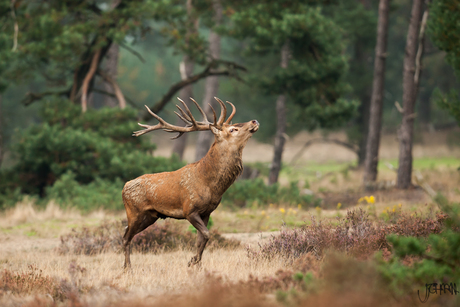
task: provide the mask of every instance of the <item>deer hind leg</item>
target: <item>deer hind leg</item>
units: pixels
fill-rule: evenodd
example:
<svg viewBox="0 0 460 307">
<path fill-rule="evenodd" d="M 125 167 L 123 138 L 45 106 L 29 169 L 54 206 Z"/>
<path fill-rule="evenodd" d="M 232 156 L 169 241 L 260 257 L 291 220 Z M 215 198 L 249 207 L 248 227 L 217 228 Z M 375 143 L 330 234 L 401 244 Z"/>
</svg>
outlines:
<svg viewBox="0 0 460 307">
<path fill-rule="evenodd" d="M 128 225 L 123 238 L 123 245 L 125 256 L 125 261 L 124 268 L 126 269 L 131 267 L 130 259 L 130 244 L 134 236 L 144 230 L 149 226 L 155 223 L 158 218 L 150 213 L 144 213 L 142 214 L 138 214 L 135 216 L 128 216 Z"/>
<path fill-rule="evenodd" d="M 207 226 L 209 219 L 209 214 L 202 216 L 196 213 L 197 214 L 192 214 L 187 217 L 188 221 L 197 229 L 197 239 L 196 243 L 197 251 L 196 256 L 192 257 L 188 264 L 189 267 L 201 262 L 202 254 L 207 243 L 210 237 L 209 229 L 208 231 Z"/>
</svg>

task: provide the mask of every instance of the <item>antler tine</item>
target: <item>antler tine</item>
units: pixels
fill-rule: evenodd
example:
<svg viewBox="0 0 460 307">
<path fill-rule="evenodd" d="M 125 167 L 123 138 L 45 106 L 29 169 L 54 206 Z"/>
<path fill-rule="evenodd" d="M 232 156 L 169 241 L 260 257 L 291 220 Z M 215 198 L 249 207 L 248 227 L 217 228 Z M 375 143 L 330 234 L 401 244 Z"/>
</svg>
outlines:
<svg viewBox="0 0 460 307">
<path fill-rule="evenodd" d="M 193 125 L 193 123 L 178 113 L 179 112 L 174 111 L 175 114 L 182 120 L 187 124 L 189 125 Z"/>
<path fill-rule="evenodd" d="M 191 97 L 190 98 L 190 99 L 196 106 L 203 117 L 203 123 L 208 124 L 209 124 L 209 122 L 207 118 L 206 114 L 195 100 Z"/>
<path fill-rule="evenodd" d="M 221 106 L 221 113 L 219 119 L 217 123 L 218 126 L 222 126 L 224 122 L 226 117 L 227 111 L 225 104 L 224 105 L 223 101 L 216 97 L 214 97 L 219 103 Z"/>
<path fill-rule="evenodd" d="M 178 109 L 183 117 L 189 122 L 191 122 L 191 120 L 187 113 L 183 111 L 180 106 L 176 104 L 177 109 Z"/>
<path fill-rule="evenodd" d="M 137 124 L 140 126 L 145 128 L 147 129 L 136 131 L 133 132 L 132 136 L 136 136 L 136 137 L 144 134 L 151 131 L 156 130 L 159 128 L 160 128 L 158 124 L 154 126 L 145 125 L 140 123 Z"/>
<path fill-rule="evenodd" d="M 152 111 L 151 110 L 146 104 L 145 106 L 148 112 L 162 124 L 167 124 L 164 120 Z M 147 126 L 145 125 L 139 124 L 139 125 L 145 127 L 143 126 Z"/>
<path fill-rule="evenodd" d="M 188 116 L 189 116 L 189 118 L 195 128 L 197 125 L 197 124 L 190 110 L 187 105 L 183 100 L 178 97 L 177 98 L 183 105 L 186 111 Z"/>
<path fill-rule="evenodd" d="M 217 118 L 216 113 L 214 109 L 210 103 L 209 105 L 213 113 L 214 122 L 213 122 L 212 126 L 216 127 L 217 129 L 222 130 L 221 127 L 217 126 Z"/>
<path fill-rule="evenodd" d="M 183 135 L 185 133 L 183 132 L 179 132 L 178 135 L 175 136 L 170 138 L 172 140 L 176 139 Z"/>
<path fill-rule="evenodd" d="M 236 112 L 236 108 L 235 107 L 231 102 L 227 101 L 226 102 L 232 106 L 232 112 L 231 114 L 225 123 L 228 124 L 230 124 L 232 119 L 234 116 Z"/>
<path fill-rule="evenodd" d="M 145 129 L 133 132 L 133 136 L 139 136 L 152 131 L 160 129 L 170 133 L 179 133 L 171 139 L 176 139 L 183 135 L 185 132 L 200 131 L 210 130 L 211 125 L 221 129 L 216 120 L 216 115 L 214 109 L 212 109 L 214 117 L 214 123 L 210 123 L 207 119 L 203 111 L 196 102 L 192 98 L 192 100 L 197 106 L 199 110 L 204 116 L 205 122 L 197 122 L 194 118 L 190 110 L 183 100 L 179 99 L 184 106 L 185 111 L 177 105 L 176 105 L 180 112 L 174 112 L 178 117 L 186 123 L 186 126 L 179 126 L 173 125 L 168 123 L 159 116 L 150 110 L 149 106 L 145 106 L 147 110 L 153 117 L 159 121 L 159 123 L 153 126 L 152 126 L 139 123 L 137 124 Z"/>
</svg>

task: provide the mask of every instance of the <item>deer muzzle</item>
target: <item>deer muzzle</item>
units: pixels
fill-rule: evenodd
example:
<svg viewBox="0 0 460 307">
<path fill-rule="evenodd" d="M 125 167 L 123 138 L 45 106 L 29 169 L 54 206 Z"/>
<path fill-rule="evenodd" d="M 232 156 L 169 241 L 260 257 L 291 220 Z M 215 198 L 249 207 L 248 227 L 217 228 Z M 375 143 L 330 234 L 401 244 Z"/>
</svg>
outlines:
<svg viewBox="0 0 460 307">
<path fill-rule="evenodd" d="M 256 120 L 252 120 L 251 123 L 253 126 L 254 127 L 250 128 L 249 132 L 253 133 L 257 131 L 258 131 L 260 125 L 258 121 Z"/>
</svg>

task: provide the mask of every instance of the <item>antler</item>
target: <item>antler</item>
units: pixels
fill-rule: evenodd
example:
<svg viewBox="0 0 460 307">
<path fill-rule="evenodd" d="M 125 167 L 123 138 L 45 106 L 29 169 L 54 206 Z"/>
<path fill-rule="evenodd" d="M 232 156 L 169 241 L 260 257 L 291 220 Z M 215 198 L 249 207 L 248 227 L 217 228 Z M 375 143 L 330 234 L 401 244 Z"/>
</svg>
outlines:
<svg viewBox="0 0 460 307">
<path fill-rule="evenodd" d="M 173 125 L 168 123 L 156 114 L 150 110 L 148 106 L 145 106 L 150 114 L 160 122 L 156 125 L 152 126 L 138 123 L 138 125 L 146 129 L 133 132 L 133 136 L 139 136 L 152 131 L 160 129 L 170 133 L 178 132 L 178 135 L 170 139 L 176 139 L 183 135 L 186 132 L 211 130 L 210 125 L 220 130 L 221 130 L 225 120 L 227 112 L 225 105 L 221 100 L 216 97 L 215 98 L 221 106 L 221 113 L 219 119 L 217 120 L 216 112 L 210 104 L 210 106 L 213 113 L 214 122 L 209 122 L 205 113 L 196 101 L 192 98 L 190 98 L 197 108 L 203 117 L 203 121 L 196 121 L 186 103 L 178 97 L 178 99 L 184 107 L 185 111 L 177 105 L 179 112 L 175 111 L 174 112 L 178 117 L 186 123 L 185 127 Z M 232 113 L 225 123 L 225 124 L 229 124 L 235 113 L 236 109 L 234 105 L 227 101 L 232 107 Z"/>
</svg>

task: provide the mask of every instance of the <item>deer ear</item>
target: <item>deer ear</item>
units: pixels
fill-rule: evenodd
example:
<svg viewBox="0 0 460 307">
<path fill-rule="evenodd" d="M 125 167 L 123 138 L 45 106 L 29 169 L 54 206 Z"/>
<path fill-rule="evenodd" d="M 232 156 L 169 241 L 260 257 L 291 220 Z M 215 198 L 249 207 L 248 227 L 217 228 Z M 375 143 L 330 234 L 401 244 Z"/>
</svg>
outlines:
<svg viewBox="0 0 460 307">
<path fill-rule="evenodd" d="M 219 135 L 220 131 L 220 130 L 215 127 L 211 125 L 210 124 L 210 129 L 213 134 L 215 135 Z"/>
</svg>

